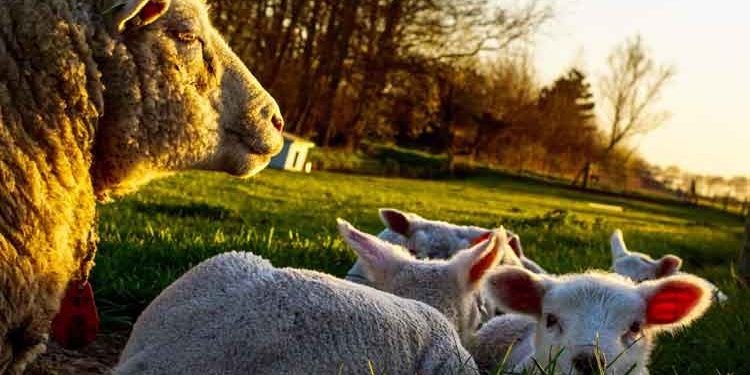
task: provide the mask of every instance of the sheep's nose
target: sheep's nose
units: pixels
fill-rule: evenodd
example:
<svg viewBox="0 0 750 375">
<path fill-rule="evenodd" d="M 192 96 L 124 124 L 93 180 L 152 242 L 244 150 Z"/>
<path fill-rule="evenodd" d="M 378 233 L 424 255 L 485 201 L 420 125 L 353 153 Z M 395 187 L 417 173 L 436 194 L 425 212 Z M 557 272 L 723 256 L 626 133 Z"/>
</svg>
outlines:
<svg viewBox="0 0 750 375">
<path fill-rule="evenodd" d="M 281 133 L 283 133 L 284 126 L 284 122 L 281 116 L 277 114 L 275 114 L 274 116 L 273 114 L 271 121 L 275 129 L 279 131 Z"/>
<path fill-rule="evenodd" d="M 572 360 L 573 367 L 577 370 L 578 374 L 585 375 L 592 375 L 597 373 L 599 366 L 597 365 L 597 361 L 594 355 L 586 353 L 576 355 Z"/>
</svg>

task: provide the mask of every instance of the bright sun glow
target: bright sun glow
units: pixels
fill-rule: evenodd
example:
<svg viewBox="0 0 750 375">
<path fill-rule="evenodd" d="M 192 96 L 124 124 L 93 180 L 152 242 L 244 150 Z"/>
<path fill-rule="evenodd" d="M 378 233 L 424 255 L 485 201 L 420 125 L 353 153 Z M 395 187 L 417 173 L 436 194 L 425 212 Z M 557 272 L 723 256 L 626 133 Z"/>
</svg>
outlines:
<svg viewBox="0 0 750 375">
<path fill-rule="evenodd" d="M 558 16 L 538 40 L 535 57 L 543 82 L 549 82 L 572 65 L 582 66 L 589 74 L 593 83 L 600 76 L 611 48 L 627 37 L 640 33 L 658 61 L 675 65 L 678 74 L 662 95 L 661 107 L 671 112 L 672 116 L 662 127 L 644 137 L 631 141 L 631 145 L 637 146 L 648 161 L 662 166 L 675 165 L 691 172 L 729 176 L 750 174 L 750 100 L 747 93 L 750 88 L 750 49 L 745 47 L 750 31 L 747 15 L 750 11 L 750 2 L 722 0 L 709 3 L 693 0 L 647 1 L 643 0 L 562 0 L 558 2 Z"/>
</svg>

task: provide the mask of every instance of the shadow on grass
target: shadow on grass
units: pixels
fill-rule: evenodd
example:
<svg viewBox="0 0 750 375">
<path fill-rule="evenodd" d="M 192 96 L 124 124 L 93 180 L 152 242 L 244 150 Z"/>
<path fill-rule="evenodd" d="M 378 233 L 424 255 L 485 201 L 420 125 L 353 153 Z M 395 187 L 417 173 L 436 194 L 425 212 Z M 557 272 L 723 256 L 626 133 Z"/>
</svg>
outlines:
<svg viewBox="0 0 750 375">
<path fill-rule="evenodd" d="M 210 205 L 209 204 L 193 202 L 182 204 L 148 203 L 137 201 L 132 203 L 133 209 L 138 212 L 148 214 L 160 214 L 182 218 L 193 217 L 210 219 L 215 220 L 223 220 L 237 217 L 236 213 L 223 207 Z"/>
</svg>

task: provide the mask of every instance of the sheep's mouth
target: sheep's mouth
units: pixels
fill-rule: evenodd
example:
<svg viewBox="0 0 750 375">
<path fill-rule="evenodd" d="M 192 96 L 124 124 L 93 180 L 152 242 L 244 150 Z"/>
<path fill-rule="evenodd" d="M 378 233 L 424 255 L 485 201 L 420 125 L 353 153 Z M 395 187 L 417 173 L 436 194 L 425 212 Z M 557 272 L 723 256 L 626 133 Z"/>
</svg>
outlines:
<svg viewBox="0 0 750 375">
<path fill-rule="evenodd" d="M 253 176 L 264 169 L 270 162 L 272 155 L 267 153 L 261 154 L 255 152 L 249 147 L 241 143 L 233 142 L 230 144 L 222 144 L 214 155 L 204 162 L 193 166 L 192 168 L 197 169 L 217 171 L 223 172 L 238 177 L 244 178 Z"/>
<path fill-rule="evenodd" d="M 259 138 L 263 139 L 262 141 L 258 141 L 258 136 L 252 138 L 236 130 L 230 129 L 226 129 L 226 131 L 228 138 L 235 142 L 240 146 L 244 148 L 248 154 L 272 157 L 279 153 L 283 146 L 283 141 L 280 134 L 261 134 Z"/>
<path fill-rule="evenodd" d="M 280 152 L 283 146 L 283 140 L 280 134 L 274 134 L 271 132 L 260 132 L 253 137 L 243 132 L 233 129 L 225 128 L 216 154 L 202 169 L 207 169 L 221 171 L 239 177 L 249 177 L 256 174 L 264 169 L 269 163 L 272 157 Z"/>
<path fill-rule="evenodd" d="M 254 151 L 249 147 L 243 144 L 239 144 L 237 148 L 233 152 L 229 152 L 228 157 L 222 162 L 223 170 L 232 175 L 240 177 L 249 177 L 258 173 L 262 170 L 269 164 L 270 160 L 273 155 L 266 153 L 258 153 Z"/>
</svg>

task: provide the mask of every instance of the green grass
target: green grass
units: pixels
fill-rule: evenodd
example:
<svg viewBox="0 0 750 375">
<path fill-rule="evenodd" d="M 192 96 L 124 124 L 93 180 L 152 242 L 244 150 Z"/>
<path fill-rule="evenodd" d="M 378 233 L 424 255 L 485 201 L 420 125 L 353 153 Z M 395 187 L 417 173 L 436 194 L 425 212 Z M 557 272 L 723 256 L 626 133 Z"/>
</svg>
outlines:
<svg viewBox="0 0 750 375">
<path fill-rule="evenodd" d="M 503 225 L 521 234 L 527 255 L 552 272 L 561 273 L 609 267 L 608 237 L 614 228 L 623 228 L 630 248 L 657 256 L 674 252 L 685 259 L 685 270 L 708 278 L 724 290 L 731 300 L 726 306 L 715 307 L 691 328 L 672 337 L 663 336 L 653 356 L 652 374 L 739 374 L 750 367 L 750 359 L 745 354 L 750 346 L 750 292 L 735 289 L 729 268 L 741 244 L 741 222 L 738 217 L 713 209 L 664 204 L 600 195 L 591 195 L 558 187 L 500 176 L 471 178 L 458 181 L 432 181 L 373 177 L 319 172 L 308 175 L 268 170 L 249 181 L 238 180 L 218 173 L 189 173 L 154 182 L 137 193 L 112 204 L 102 206 L 99 228 L 101 240 L 93 276 L 97 299 L 106 327 L 132 323 L 139 312 L 165 287 L 186 270 L 214 254 L 231 250 L 252 251 L 269 259 L 276 265 L 317 269 L 342 277 L 356 257 L 339 239 L 335 227 L 335 217 L 343 217 L 364 230 L 377 232 L 383 229 L 376 212 L 379 207 L 392 207 L 419 213 L 426 217 L 487 227 Z M 590 201 L 624 207 L 623 212 L 608 212 L 589 207 Z"/>
</svg>

